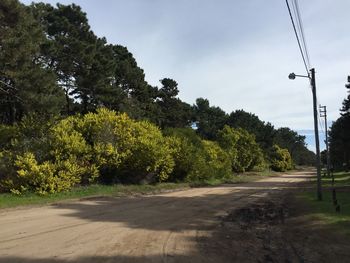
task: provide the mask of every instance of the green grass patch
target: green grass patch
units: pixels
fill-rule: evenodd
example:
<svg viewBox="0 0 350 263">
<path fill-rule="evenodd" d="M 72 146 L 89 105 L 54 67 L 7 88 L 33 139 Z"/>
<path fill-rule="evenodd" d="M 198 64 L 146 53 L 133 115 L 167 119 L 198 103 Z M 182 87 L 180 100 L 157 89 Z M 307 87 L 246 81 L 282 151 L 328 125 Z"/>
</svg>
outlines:
<svg viewBox="0 0 350 263">
<path fill-rule="evenodd" d="M 42 196 L 32 193 L 28 193 L 20 195 L 16 195 L 8 193 L 0 194 L 0 208 L 7 208 L 19 206 L 34 205 L 43 205 L 53 203 L 60 201 L 74 199 L 78 199 L 86 197 L 97 196 L 122 196 L 140 194 L 151 194 L 169 190 L 189 188 L 189 184 L 183 183 L 162 183 L 154 185 L 96 185 L 76 187 L 69 191 L 63 192 Z"/>
<path fill-rule="evenodd" d="M 96 185 L 76 187 L 69 191 L 42 196 L 32 193 L 27 193 L 20 195 L 16 195 L 8 193 L 0 194 L 0 208 L 8 208 L 20 206 L 35 205 L 44 205 L 65 200 L 77 199 L 94 196 L 123 196 L 141 194 L 155 194 L 164 191 L 189 188 L 192 187 L 215 186 L 226 184 L 235 184 L 255 181 L 264 177 L 280 175 L 282 173 L 279 173 L 268 170 L 267 171 L 255 172 L 249 172 L 247 173 L 234 175 L 231 179 L 212 179 L 204 181 L 187 183 L 162 183 L 154 185 Z"/>
<path fill-rule="evenodd" d="M 307 204 L 308 210 L 308 214 L 312 219 L 316 219 L 321 221 L 326 225 L 335 229 L 340 232 L 345 234 L 350 235 L 350 188 L 337 191 L 337 199 L 340 206 L 340 212 L 336 212 L 333 203 L 332 196 L 332 192 L 329 190 L 323 192 L 323 201 L 316 201 L 316 192 L 308 192 L 300 194 L 299 197 Z"/>
<path fill-rule="evenodd" d="M 337 172 L 335 173 L 334 174 L 334 179 L 335 183 L 333 184 L 337 187 L 338 186 L 350 186 L 350 172 Z M 331 186 L 332 182 L 332 178 L 330 177 L 322 177 L 323 185 L 326 186 Z"/>
<path fill-rule="evenodd" d="M 232 178 L 218 179 L 212 178 L 207 180 L 190 182 L 190 186 L 193 187 L 217 186 L 224 184 L 233 184 L 246 183 L 256 181 L 265 177 L 277 176 L 286 173 L 271 171 L 273 170 L 265 170 L 263 171 L 254 171 L 236 174 L 233 175 Z"/>
</svg>

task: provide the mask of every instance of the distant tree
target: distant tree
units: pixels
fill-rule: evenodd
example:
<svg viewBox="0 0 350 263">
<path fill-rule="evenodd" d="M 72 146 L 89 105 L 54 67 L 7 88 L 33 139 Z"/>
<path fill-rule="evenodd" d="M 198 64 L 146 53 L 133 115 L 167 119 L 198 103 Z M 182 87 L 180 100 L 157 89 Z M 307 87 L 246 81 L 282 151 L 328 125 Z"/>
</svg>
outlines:
<svg viewBox="0 0 350 263">
<path fill-rule="evenodd" d="M 278 144 L 277 145 L 288 150 L 295 164 L 302 165 L 312 165 L 314 162 L 313 158 L 310 160 L 307 159 L 308 155 L 310 155 L 309 151 L 306 146 L 305 140 L 305 136 L 300 135 L 296 132 L 286 127 L 281 128 L 277 129 L 274 138 L 274 144 Z"/>
<path fill-rule="evenodd" d="M 242 128 L 255 135 L 257 143 L 259 144 L 262 149 L 266 150 L 271 147 L 273 143 L 274 131 L 274 127 L 270 123 L 266 123 L 262 121 L 254 114 L 246 112 L 243 110 L 236 110 L 230 114 L 227 120 L 226 124 L 231 127 L 238 128 Z"/>
<path fill-rule="evenodd" d="M 159 90 L 157 103 L 160 110 L 158 122 L 162 128 L 169 127 L 179 128 L 184 127 L 188 127 L 190 124 L 192 116 L 191 107 L 190 105 L 181 101 L 177 96 L 179 92 L 178 89 L 178 84 L 175 80 L 167 78 L 163 78 L 165 79 L 160 80 L 162 86 Z"/>
<path fill-rule="evenodd" d="M 342 104 L 341 112 L 341 116 L 334 122 L 330 128 L 329 135 L 329 146 L 331 163 L 334 167 L 334 168 L 339 170 L 344 169 L 350 170 L 350 108 L 350 76 L 348 76 L 348 82 L 345 86 L 349 94 Z"/>
<path fill-rule="evenodd" d="M 145 80 L 145 75 L 143 70 L 138 66 L 136 61 L 132 54 L 128 50 L 127 48 L 120 45 L 113 45 L 113 57 L 116 67 L 113 75 L 111 92 L 115 95 L 113 96 L 109 96 L 110 100 L 111 108 L 120 111 L 127 112 L 132 117 L 138 119 L 147 119 L 156 123 L 158 111 L 155 101 L 158 95 L 158 89 L 149 85 Z"/>
<path fill-rule="evenodd" d="M 40 47 L 44 42 L 45 38 L 41 28 L 27 8 L 16 0 L 4 0 L 0 2 L 0 91 L 1 95 L 0 100 L 0 118 L 1 122 L 11 124 L 21 119 L 23 115 L 29 112 L 37 112 L 41 114 L 56 114 L 61 110 L 61 106 L 63 95 L 55 82 L 55 76 L 46 66 L 40 54 Z"/>
<path fill-rule="evenodd" d="M 331 162 L 335 169 L 341 170 L 342 169 L 350 169 L 350 116 L 346 115 L 338 118 L 332 125 L 329 132 L 329 145 Z"/>
<path fill-rule="evenodd" d="M 223 128 L 227 120 L 227 115 L 220 107 L 210 106 L 208 99 L 198 98 L 195 105 L 193 105 L 194 120 L 195 120 L 198 129 L 197 130 L 198 134 L 202 136 L 203 138 L 212 140 L 216 138 L 217 132 Z"/>
<path fill-rule="evenodd" d="M 342 104 L 341 113 L 342 111 L 341 115 L 346 116 L 350 115 L 350 76 L 348 76 L 348 82 L 345 86 L 347 90 L 348 94 L 347 98 L 345 99 L 344 100 Z"/>
<path fill-rule="evenodd" d="M 326 149 L 320 152 L 320 158 L 322 166 L 326 167 L 327 163 L 327 151 Z"/>
<path fill-rule="evenodd" d="M 256 143 L 254 135 L 241 128 L 235 129 L 225 125 L 223 129 L 218 132 L 218 141 L 220 146 L 228 152 L 231 162 L 232 170 L 236 172 L 243 172 L 251 170 L 256 166 L 262 165 L 264 161 L 263 154 L 258 144 Z"/>
<path fill-rule="evenodd" d="M 269 155 L 271 166 L 271 168 L 275 171 L 279 171 L 284 172 L 284 171 L 292 169 L 293 167 L 292 159 L 288 150 L 280 147 L 277 145 L 273 145 L 273 147 L 272 147 Z"/>
</svg>

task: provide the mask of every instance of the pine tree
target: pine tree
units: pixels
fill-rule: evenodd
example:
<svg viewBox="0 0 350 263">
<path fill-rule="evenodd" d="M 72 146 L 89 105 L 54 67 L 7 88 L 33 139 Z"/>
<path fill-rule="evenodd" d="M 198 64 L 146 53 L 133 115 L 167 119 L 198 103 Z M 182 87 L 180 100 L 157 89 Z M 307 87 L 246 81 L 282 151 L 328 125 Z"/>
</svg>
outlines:
<svg viewBox="0 0 350 263">
<path fill-rule="evenodd" d="M 346 115 L 350 115 L 350 76 L 348 76 L 348 82 L 345 86 L 349 95 L 348 95 L 346 99 L 345 98 L 342 104 L 342 107 L 340 111 L 343 112 L 340 114 L 344 116 Z"/>
<path fill-rule="evenodd" d="M 76 4 L 66 5 L 57 4 L 56 8 L 48 4 L 40 3 L 30 5 L 36 20 L 41 24 L 46 36 L 46 42 L 42 48 L 47 66 L 53 70 L 57 76 L 59 86 L 64 90 L 66 98 L 66 112 L 70 114 L 73 110 L 72 104 L 80 104 L 79 111 L 85 113 L 96 108 L 98 101 L 95 94 L 105 86 L 109 84 L 109 80 L 113 70 L 113 66 L 110 61 L 112 57 L 110 48 L 106 44 L 106 40 L 97 38 L 90 29 L 86 15 Z"/>
<path fill-rule="evenodd" d="M 1 111 L 0 116 L 1 122 L 11 124 L 21 119 L 24 114 L 33 111 L 43 114 L 49 113 L 56 113 L 60 112 L 63 95 L 60 91 L 55 82 L 55 77 L 50 70 L 45 68 L 40 51 L 40 47 L 44 40 L 44 35 L 40 27 L 31 14 L 30 10 L 16 0 L 4 0 L 0 2 L 0 93 L 1 91 L 0 107 Z"/>
<path fill-rule="evenodd" d="M 182 101 L 177 97 L 179 92 L 178 87 L 178 83 L 174 80 L 169 78 L 165 78 L 160 81 L 163 86 L 159 89 L 159 93 L 157 103 L 160 111 L 158 115 L 158 124 L 163 128 L 167 127 L 180 128 L 187 127 L 190 125 L 192 117 L 192 110 L 190 105 Z"/>
</svg>

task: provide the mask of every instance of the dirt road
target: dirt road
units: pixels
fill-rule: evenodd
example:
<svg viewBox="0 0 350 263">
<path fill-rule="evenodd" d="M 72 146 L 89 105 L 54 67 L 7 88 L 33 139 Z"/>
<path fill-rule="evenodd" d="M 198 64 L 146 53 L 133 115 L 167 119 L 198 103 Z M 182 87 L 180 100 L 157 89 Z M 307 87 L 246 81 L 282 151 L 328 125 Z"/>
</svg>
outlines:
<svg viewBox="0 0 350 263">
<path fill-rule="evenodd" d="M 241 251 L 236 251 L 220 242 L 219 238 L 214 232 L 228 213 L 256 202 L 262 198 L 282 191 L 286 188 L 297 187 L 297 183 L 308 179 L 312 173 L 299 172 L 294 174 L 268 178 L 252 183 L 205 188 L 198 188 L 156 195 L 124 198 L 92 198 L 79 201 L 61 203 L 49 206 L 19 209 L 0 210 L 0 262 L 22 262 L 26 263 L 45 262 L 131 262 L 139 263 L 158 262 L 260 262 L 247 252 L 245 258 L 238 259 L 246 254 Z"/>
</svg>

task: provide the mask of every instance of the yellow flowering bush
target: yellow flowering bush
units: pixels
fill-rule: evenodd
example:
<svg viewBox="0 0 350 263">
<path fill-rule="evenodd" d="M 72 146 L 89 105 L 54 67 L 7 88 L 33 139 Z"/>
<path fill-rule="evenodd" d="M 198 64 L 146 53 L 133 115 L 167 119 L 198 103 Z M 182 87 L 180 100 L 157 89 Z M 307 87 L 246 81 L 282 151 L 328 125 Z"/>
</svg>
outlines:
<svg viewBox="0 0 350 263">
<path fill-rule="evenodd" d="M 187 181 L 196 181 L 207 180 L 212 178 L 221 179 L 226 178 L 230 178 L 232 175 L 231 165 L 229 156 L 216 142 L 205 140 L 202 141 L 203 146 L 202 150 L 197 152 L 195 161 L 192 169 L 189 173 L 187 177 Z"/>
<path fill-rule="evenodd" d="M 147 176 L 152 175 L 156 178 L 157 181 L 163 181 L 167 180 L 174 167 L 174 161 L 172 157 L 172 152 L 167 141 L 160 131 L 158 127 L 146 121 L 139 121 L 137 122 L 133 122 L 131 131 L 133 144 L 130 144 L 130 154 L 121 165 L 121 169 L 123 176 L 127 176 L 133 182 L 141 180 Z"/>
<path fill-rule="evenodd" d="M 61 163 L 57 164 L 48 161 L 38 164 L 33 153 L 26 153 L 22 156 L 17 156 L 15 163 L 17 168 L 18 182 L 11 190 L 12 193 L 19 194 L 25 191 L 33 191 L 42 195 L 68 190 L 76 184 L 80 182 L 82 170 L 78 165 L 74 163 L 74 160 L 67 160 Z"/>
<path fill-rule="evenodd" d="M 275 171 L 279 171 L 283 172 L 287 170 L 289 170 L 293 168 L 293 164 L 291 156 L 288 150 L 280 147 L 279 146 L 275 144 L 272 148 L 270 153 L 270 157 L 271 169 L 273 169 Z"/>
<path fill-rule="evenodd" d="M 260 166 L 264 163 L 264 159 L 262 151 L 257 143 L 256 143 L 254 135 L 245 130 L 241 128 L 234 129 L 226 125 L 218 134 L 218 141 L 222 148 L 229 154 L 233 171 L 238 172 L 244 172 Z"/>
</svg>

